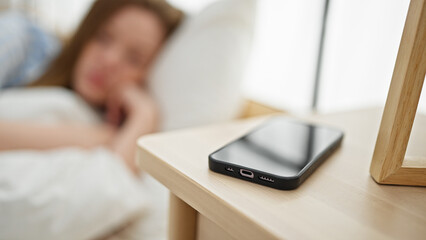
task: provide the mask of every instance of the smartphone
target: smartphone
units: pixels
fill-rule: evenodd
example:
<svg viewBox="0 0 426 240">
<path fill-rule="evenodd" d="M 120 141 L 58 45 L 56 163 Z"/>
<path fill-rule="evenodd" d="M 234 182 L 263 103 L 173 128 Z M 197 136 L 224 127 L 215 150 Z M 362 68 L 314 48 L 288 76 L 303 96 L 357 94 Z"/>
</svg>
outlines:
<svg viewBox="0 0 426 240">
<path fill-rule="evenodd" d="M 228 144 L 209 155 L 209 166 L 210 170 L 233 177 L 270 187 L 283 190 L 288 190 L 297 188 L 333 151 L 339 147 L 343 138 L 343 132 L 335 128 L 310 124 L 280 116 L 270 119 L 249 133 Z"/>
</svg>

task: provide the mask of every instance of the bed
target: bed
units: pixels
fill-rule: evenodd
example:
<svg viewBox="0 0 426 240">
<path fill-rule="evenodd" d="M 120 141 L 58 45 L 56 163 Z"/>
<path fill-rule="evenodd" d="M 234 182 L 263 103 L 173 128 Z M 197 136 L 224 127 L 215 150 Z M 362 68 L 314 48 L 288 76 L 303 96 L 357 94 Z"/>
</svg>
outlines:
<svg viewBox="0 0 426 240">
<path fill-rule="evenodd" d="M 37 151 L 30 149 L 0 152 L 0 235 L 0 239 L 166 239 L 166 219 L 168 195 L 167 190 L 149 176 L 142 174 L 140 178 L 136 178 L 128 172 L 119 157 L 105 148 L 83 149 L 69 147 L 44 151 Z M 254 0 L 230 0 L 215 2 L 196 15 L 187 17 L 182 25 L 166 45 L 157 59 L 150 77 L 150 91 L 158 102 L 163 119 L 160 131 L 170 131 L 176 129 L 225 121 L 242 116 L 245 104 L 241 91 L 241 83 L 244 77 L 244 70 L 250 51 L 256 4 Z M 66 122 L 97 124 L 103 119 L 81 99 L 72 92 L 61 88 L 26 88 L 22 86 L 41 73 L 50 58 L 57 50 L 47 47 L 45 58 L 46 62 L 37 66 L 37 60 L 28 65 L 32 48 L 24 50 L 21 59 L 15 60 L 16 64 L 9 64 L 10 69 L 0 67 L 0 119 L 14 121 L 35 121 L 47 124 Z M 249 112 L 268 112 L 270 109 L 250 103 Z M 9 49 L 8 54 L 16 54 L 28 41 L 22 41 L 23 46 L 15 43 L 16 51 Z M 16 76 L 10 77 L 10 72 L 16 73 L 31 72 L 17 80 Z M 19 37 L 26 36 L 23 30 Z"/>
</svg>

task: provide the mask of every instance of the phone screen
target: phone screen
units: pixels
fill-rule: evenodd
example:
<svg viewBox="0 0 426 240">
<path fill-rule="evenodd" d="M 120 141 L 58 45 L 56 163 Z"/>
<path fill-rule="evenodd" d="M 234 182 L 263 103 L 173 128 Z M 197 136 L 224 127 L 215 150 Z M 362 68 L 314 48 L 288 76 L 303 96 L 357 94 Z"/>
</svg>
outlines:
<svg viewBox="0 0 426 240">
<path fill-rule="evenodd" d="M 245 136 L 229 144 L 218 151 L 212 154 L 212 158 L 226 163 L 230 163 L 285 177 L 292 177 L 296 176 L 312 161 L 326 152 L 329 148 L 337 143 L 342 138 L 343 134 L 341 131 L 332 128 L 310 125 L 287 119 L 283 117 L 278 117 L 270 120 L 264 125 Z"/>
</svg>

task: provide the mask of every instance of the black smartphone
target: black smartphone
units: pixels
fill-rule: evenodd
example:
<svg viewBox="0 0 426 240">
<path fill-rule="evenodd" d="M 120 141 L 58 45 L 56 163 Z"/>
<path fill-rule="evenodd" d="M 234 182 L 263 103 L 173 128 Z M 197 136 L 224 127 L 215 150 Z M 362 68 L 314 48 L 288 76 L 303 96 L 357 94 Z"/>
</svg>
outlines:
<svg viewBox="0 0 426 240">
<path fill-rule="evenodd" d="M 256 183 L 277 189 L 288 190 L 297 188 L 341 143 L 344 135 L 342 131 L 329 127 L 310 124 L 279 116 L 270 119 L 249 133 L 228 144 L 209 155 L 209 168 L 213 171 L 237 178 Z"/>
</svg>

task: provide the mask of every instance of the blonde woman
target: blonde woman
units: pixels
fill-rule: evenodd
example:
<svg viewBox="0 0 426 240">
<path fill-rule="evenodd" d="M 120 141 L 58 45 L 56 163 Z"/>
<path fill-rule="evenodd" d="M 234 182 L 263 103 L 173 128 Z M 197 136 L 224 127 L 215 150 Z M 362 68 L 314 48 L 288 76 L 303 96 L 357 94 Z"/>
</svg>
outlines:
<svg viewBox="0 0 426 240">
<path fill-rule="evenodd" d="M 97 0 L 69 42 L 47 70 L 32 86 L 60 86 L 71 90 L 82 97 L 88 104 L 104 113 L 104 123 L 96 126 L 88 125 L 72 125 L 68 124 L 49 126 L 28 122 L 11 122 L 0 120 L 0 150 L 31 149 L 49 149 L 67 146 L 74 146 L 88 148 L 104 145 L 120 155 L 132 172 L 137 172 L 133 159 L 134 155 L 136 138 L 144 134 L 155 131 L 159 120 L 155 103 L 145 90 L 146 76 L 155 57 L 162 45 L 180 23 L 183 13 L 163 0 Z"/>
</svg>

